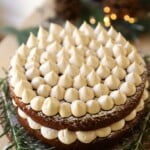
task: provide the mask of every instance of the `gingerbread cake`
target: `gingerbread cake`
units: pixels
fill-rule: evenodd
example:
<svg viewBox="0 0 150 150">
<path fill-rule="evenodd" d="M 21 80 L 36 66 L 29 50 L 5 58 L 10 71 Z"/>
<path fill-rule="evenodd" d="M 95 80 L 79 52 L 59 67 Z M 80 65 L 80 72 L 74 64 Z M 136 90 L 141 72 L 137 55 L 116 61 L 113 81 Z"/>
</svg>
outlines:
<svg viewBox="0 0 150 150">
<path fill-rule="evenodd" d="M 135 47 L 128 42 L 125 38 L 112 27 L 106 30 L 99 22 L 94 30 L 86 21 L 78 28 L 67 21 L 63 27 L 57 24 L 51 23 L 48 31 L 40 26 L 37 36 L 30 34 L 26 44 L 22 44 L 16 51 L 10 62 L 9 81 L 10 91 L 13 103 L 17 108 L 18 119 L 23 126 L 33 135 L 44 142 L 59 149 L 92 149 L 100 149 L 116 141 L 122 137 L 133 128 L 140 118 L 144 107 L 145 101 L 148 97 L 147 86 L 148 88 L 147 73 L 144 61 L 137 51 Z"/>
</svg>

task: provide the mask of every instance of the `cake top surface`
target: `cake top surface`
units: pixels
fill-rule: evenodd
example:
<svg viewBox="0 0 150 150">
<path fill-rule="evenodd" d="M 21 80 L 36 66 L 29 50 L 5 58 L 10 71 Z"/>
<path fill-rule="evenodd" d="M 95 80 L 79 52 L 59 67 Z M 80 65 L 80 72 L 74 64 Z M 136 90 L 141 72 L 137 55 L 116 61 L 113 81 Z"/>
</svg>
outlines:
<svg viewBox="0 0 150 150">
<path fill-rule="evenodd" d="M 145 72 L 145 65 L 143 60 L 137 51 L 135 47 L 130 44 L 125 38 L 112 27 L 108 31 L 104 29 L 100 23 L 98 23 L 95 29 L 85 22 L 78 28 L 69 22 L 67 21 L 64 27 L 51 23 L 49 28 L 49 32 L 40 26 L 37 36 L 36 36 L 31 33 L 26 44 L 22 44 L 17 50 L 15 55 L 11 58 L 10 83 L 14 90 L 15 95 L 25 104 L 29 104 L 34 111 L 42 111 L 43 114 L 47 116 L 54 116 L 57 114 L 63 118 L 72 116 L 79 117 L 89 114 L 94 115 L 101 112 L 102 110 L 106 111 L 110 111 L 114 106 L 123 105 L 127 102 L 127 98 L 134 95 L 136 92 L 136 88 L 142 83 L 142 79 L 141 75 Z"/>
</svg>

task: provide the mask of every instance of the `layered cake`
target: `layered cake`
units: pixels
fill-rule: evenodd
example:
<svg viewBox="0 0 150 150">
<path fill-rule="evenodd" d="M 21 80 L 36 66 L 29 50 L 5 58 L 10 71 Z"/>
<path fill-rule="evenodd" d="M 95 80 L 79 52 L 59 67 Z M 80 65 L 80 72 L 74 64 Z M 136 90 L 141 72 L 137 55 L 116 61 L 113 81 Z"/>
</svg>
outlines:
<svg viewBox="0 0 150 150">
<path fill-rule="evenodd" d="M 147 92 L 148 84 L 146 75 L 147 73 L 144 61 L 139 54 L 134 46 L 129 43 L 125 38 L 112 27 L 108 30 L 104 29 L 99 22 L 94 30 L 90 25 L 85 22 L 78 28 L 67 21 L 63 27 L 51 22 L 48 32 L 40 26 L 37 36 L 30 34 L 26 44 L 22 44 L 17 50 L 10 63 L 9 82 L 10 91 L 13 103 L 17 108 L 18 119 L 23 126 L 33 135 L 44 142 L 59 149 L 101 149 L 124 136 L 127 132 L 131 130 L 138 121 L 144 109 L 145 100 L 149 97 Z"/>
</svg>

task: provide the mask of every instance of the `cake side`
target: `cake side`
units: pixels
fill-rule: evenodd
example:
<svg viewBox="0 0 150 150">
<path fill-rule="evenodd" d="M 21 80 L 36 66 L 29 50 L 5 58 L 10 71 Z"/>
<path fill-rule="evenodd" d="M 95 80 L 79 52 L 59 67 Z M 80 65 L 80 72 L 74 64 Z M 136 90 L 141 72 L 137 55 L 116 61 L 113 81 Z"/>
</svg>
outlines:
<svg viewBox="0 0 150 150">
<path fill-rule="evenodd" d="M 45 126 L 50 127 L 56 129 L 60 129 L 67 128 L 74 131 L 77 130 L 88 130 L 100 128 L 107 126 L 113 123 L 114 122 L 116 122 L 122 118 L 128 115 L 138 104 L 142 96 L 144 90 L 146 79 L 146 74 L 147 73 L 143 74 L 143 82 L 138 88 L 137 86 L 137 91 L 134 96 L 130 97 L 124 105 L 116 106 L 110 111 L 102 111 L 99 113 L 95 115 L 92 115 L 88 114 L 82 117 L 78 118 L 71 116 L 72 117 L 62 118 L 58 115 L 54 115 L 56 116 L 49 117 L 45 115 L 41 112 L 37 112 L 33 110 L 30 106 L 31 105 L 26 105 L 19 100 L 19 98 L 15 96 L 15 95 L 12 88 L 10 88 L 11 94 L 16 104 L 26 113 L 30 116 L 36 121 Z"/>
</svg>

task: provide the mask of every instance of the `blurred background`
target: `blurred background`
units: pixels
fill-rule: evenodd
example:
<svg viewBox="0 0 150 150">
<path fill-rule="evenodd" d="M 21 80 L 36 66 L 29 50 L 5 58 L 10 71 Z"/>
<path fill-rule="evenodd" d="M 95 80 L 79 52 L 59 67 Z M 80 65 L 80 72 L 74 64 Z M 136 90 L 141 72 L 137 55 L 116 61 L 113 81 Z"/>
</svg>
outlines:
<svg viewBox="0 0 150 150">
<path fill-rule="evenodd" d="M 150 0 L 32 0 L 12 0 L 14 1 L 6 0 L 0 0 L 0 68 L 3 68 L 8 69 L 9 65 L 9 60 L 12 55 L 17 48 L 20 43 L 25 42 L 30 32 L 34 32 L 36 34 L 38 26 L 41 25 L 48 28 L 50 22 L 55 22 L 63 25 L 66 20 L 69 20 L 73 23 L 78 26 L 85 20 L 94 27 L 100 21 L 107 29 L 112 25 L 120 32 L 129 40 L 136 46 L 142 55 L 150 54 Z M 0 138 L 0 149 L 5 146 L 7 142 L 5 137 L 5 139 Z M 3 72 L 0 70 L 0 76 L 3 76 Z"/>
</svg>

